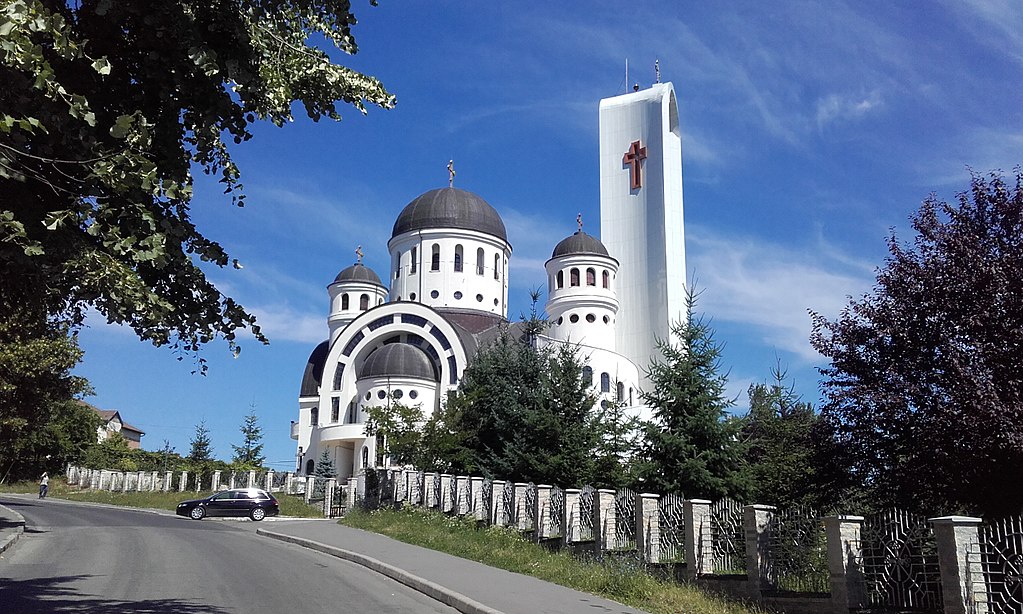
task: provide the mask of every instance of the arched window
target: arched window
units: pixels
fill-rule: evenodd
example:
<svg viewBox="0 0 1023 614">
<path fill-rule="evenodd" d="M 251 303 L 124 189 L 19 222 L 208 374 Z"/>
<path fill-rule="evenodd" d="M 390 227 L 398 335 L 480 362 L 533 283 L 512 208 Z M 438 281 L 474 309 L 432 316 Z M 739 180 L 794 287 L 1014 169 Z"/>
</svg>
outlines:
<svg viewBox="0 0 1023 614">
<path fill-rule="evenodd" d="M 415 274 L 417 271 L 417 247 L 412 247 L 410 254 L 410 274 Z"/>
<path fill-rule="evenodd" d="M 360 297 L 360 310 L 364 311 L 369 308 L 369 296 L 366 294 L 362 294 Z"/>
<path fill-rule="evenodd" d="M 603 286 L 604 289 L 609 289 L 609 272 L 605 270 L 602 274 L 602 278 Z"/>
<path fill-rule="evenodd" d="M 307 461 L 306 466 L 306 474 L 307 476 L 311 476 L 314 472 L 315 466 L 315 462 L 311 459 Z"/>
<path fill-rule="evenodd" d="M 587 366 L 582 369 L 582 378 L 584 383 L 588 386 L 592 385 L 593 379 L 593 371 L 591 367 Z"/>
<path fill-rule="evenodd" d="M 431 267 L 430 271 L 440 271 L 440 248 L 439 244 L 432 244 Z"/>
<path fill-rule="evenodd" d="M 331 418 L 331 423 L 337 423 L 339 420 L 339 407 L 340 399 L 336 397 L 332 397 Z"/>
<path fill-rule="evenodd" d="M 318 407 L 313 407 L 310 411 L 310 426 L 318 426 Z"/>
<path fill-rule="evenodd" d="M 557 288 L 561 289 L 562 288 L 564 287 L 564 279 L 563 270 L 559 270 L 557 274 Z"/>
<path fill-rule="evenodd" d="M 617 387 L 617 399 L 619 402 L 624 401 L 625 397 L 625 388 L 623 382 L 618 382 Z"/>
<path fill-rule="evenodd" d="M 586 282 L 587 286 L 596 286 L 596 271 L 592 268 L 587 268 L 586 273 Z"/>
<path fill-rule="evenodd" d="M 454 272 L 463 272 L 463 249 L 462 245 L 455 245 L 454 264 Z"/>
<path fill-rule="evenodd" d="M 400 256 L 400 252 L 395 254 L 393 267 L 394 271 L 394 278 L 397 279 L 400 277 L 401 269 Z"/>
<path fill-rule="evenodd" d="M 500 265 L 500 254 L 495 254 L 494 259 L 494 279 L 497 280 L 499 279 Z"/>
<path fill-rule="evenodd" d="M 570 285 L 575 287 L 580 285 L 580 274 L 578 268 L 574 268 L 570 270 Z"/>
<path fill-rule="evenodd" d="M 368 446 L 363 446 L 362 451 L 362 468 L 367 468 L 369 461 L 369 450 Z"/>
<path fill-rule="evenodd" d="M 601 392 L 605 393 L 610 392 L 610 377 L 608 373 L 605 372 L 601 374 Z"/>
<path fill-rule="evenodd" d="M 349 297 L 347 293 L 344 293 L 341 298 L 341 309 L 344 310 L 348 310 L 349 308 Z"/>
<path fill-rule="evenodd" d="M 484 252 L 483 248 L 478 248 L 476 255 L 477 255 L 476 262 L 476 275 L 484 275 Z"/>
<path fill-rule="evenodd" d="M 634 398 L 633 396 L 634 390 L 631 386 L 629 389 L 629 405 L 632 406 L 634 405 Z"/>
</svg>

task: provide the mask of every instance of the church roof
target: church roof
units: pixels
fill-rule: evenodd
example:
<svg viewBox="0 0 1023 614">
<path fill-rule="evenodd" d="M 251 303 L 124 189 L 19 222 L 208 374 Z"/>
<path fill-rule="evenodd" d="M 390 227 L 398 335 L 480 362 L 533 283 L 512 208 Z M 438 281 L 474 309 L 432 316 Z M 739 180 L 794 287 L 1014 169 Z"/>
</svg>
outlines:
<svg viewBox="0 0 1023 614">
<path fill-rule="evenodd" d="M 404 343 L 391 343 L 374 350 L 365 361 L 359 374 L 359 378 L 394 376 L 392 377 L 409 377 L 436 381 L 437 377 L 431 360 L 424 351 L 415 346 Z"/>
<path fill-rule="evenodd" d="M 316 396 L 321 382 L 322 374 L 329 347 L 329 341 L 323 341 L 313 350 L 307 362 L 303 376 L 300 392 L 300 396 L 304 397 L 309 396 Z"/>
<path fill-rule="evenodd" d="M 604 256 L 609 256 L 607 249 L 598 239 L 580 230 L 559 242 L 553 251 L 552 258 L 570 255 L 587 254 L 592 254 Z"/>
<path fill-rule="evenodd" d="M 335 279 L 335 283 L 346 281 L 358 281 L 372 283 L 378 285 L 383 285 L 378 275 L 371 269 L 361 263 L 356 263 L 346 268 L 339 273 Z"/>
<path fill-rule="evenodd" d="M 392 238 L 410 231 L 425 229 L 454 228 L 474 230 L 495 236 L 507 241 L 506 228 L 500 216 L 494 208 L 478 195 L 464 190 L 448 187 L 429 191 L 412 200 L 400 213 L 393 227 Z"/>
</svg>

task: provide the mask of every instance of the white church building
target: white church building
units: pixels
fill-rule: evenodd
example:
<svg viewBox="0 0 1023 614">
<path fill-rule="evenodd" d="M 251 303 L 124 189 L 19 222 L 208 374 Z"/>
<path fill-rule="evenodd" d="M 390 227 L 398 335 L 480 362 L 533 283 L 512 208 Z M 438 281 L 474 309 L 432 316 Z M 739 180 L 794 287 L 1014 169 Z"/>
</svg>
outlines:
<svg viewBox="0 0 1023 614">
<path fill-rule="evenodd" d="M 366 408 L 386 404 L 388 398 L 421 407 L 426 415 L 439 408 L 448 393 L 454 390 L 478 350 L 497 337 L 504 325 L 516 332 L 522 324 L 508 322 L 508 271 L 512 251 L 500 213 L 480 196 L 451 186 L 428 191 L 411 200 L 396 218 L 388 245 L 391 264 L 384 279 L 360 261 L 342 270 L 329 286 L 328 335 L 310 354 L 301 383 L 298 420 L 292 423 L 291 437 L 297 440 L 297 471 L 310 476 L 325 449 L 341 479 L 388 460 L 377 458 L 375 438 L 365 435 Z M 644 386 L 644 370 L 656 352 L 656 339 L 669 339 L 670 324 L 683 316 L 685 280 L 681 140 L 675 94 L 671 83 L 658 83 L 649 88 L 600 101 L 600 198 L 601 240 L 580 230 L 554 245 L 546 265 L 549 327 L 538 342 L 576 344 L 600 402 L 621 401 L 635 412 L 642 412 L 639 390 Z"/>
</svg>

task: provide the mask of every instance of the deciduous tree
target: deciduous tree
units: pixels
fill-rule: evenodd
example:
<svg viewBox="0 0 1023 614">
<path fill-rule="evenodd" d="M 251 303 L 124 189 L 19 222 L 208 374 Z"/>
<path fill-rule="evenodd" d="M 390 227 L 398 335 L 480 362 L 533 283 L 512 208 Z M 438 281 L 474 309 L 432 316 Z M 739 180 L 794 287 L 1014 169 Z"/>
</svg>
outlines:
<svg viewBox="0 0 1023 614">
<path fill-rule="evenodd" d="M 856 476 L 882 504 L 903 506 L 933 513 L 1018 513 L 1023 506 L 1023 492 L 1017 487 L 1023 480 L 1023 187 L 1023 175 L 1018 168 L 1008 183 L 1001 174 L 973 175 L 970 189 L 949 204 L 930 196 L 912 217 L 913 243 L 902 243 L 893 232 L 888 240 L 889 254 L 872 291 L 850 302 L 835 321 L 814 313 L 812 345 L 831 361 L 822 371 L 825 400 L 821 413 L 836 445 L 846 454 Z"/>
</svg>

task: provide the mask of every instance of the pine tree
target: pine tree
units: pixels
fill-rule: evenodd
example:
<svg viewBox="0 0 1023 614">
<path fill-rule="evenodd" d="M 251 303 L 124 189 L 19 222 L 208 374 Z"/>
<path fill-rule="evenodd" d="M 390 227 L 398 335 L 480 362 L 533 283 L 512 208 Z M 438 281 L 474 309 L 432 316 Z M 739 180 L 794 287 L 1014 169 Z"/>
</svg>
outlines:
<svg viewBox="0 0 1023 614">
<path fill-rule="evenodd" d="M 743 460 L 743 446 L 738 437 L 741 423 L 726 414 L 732 403 L 725 395 L 726 375 L 720 372 L 721 347 L 713 340 L 713 331 L 705 321 L 692 315 L 697 295 L 690 289 L 687 293 L 687 318 L 672 327 L 678 344 L 663 339 L 657 342 L 661 357 L 652 361 L 647 374 L 653 387 L 640 396 L 653 411 L 653 419 L 645 424 L 642 458 L 637 468 L 642 487 L 652 492 L 679 493 L 691 498 L 719 499 L 726 496 L 744 498 L 749 487 Z"/>
<path fill-rule="evenodd" d="M 247 468 L 260 468 L 265 462 L 265 458 L 262 454 L 263 447 L 262 440 L 262 431 L 258 424 L 258 418 L 255 413 L 255 406 L 253 403 L 250 407 L 250 412 L 245 418 L 240 430 L 243 436 L 242 446 L 232 446 L 234 453 L 233 464 Z"/>
<path fill-rule="evenodd" d="M 324 449 L 315 465 L 314 477 L 319 478 L 335 478 L 336 474 L 332 458 L 326 449 Z"/>
<path fill-rule="evenodd" d="M 194 463 L 204 463 L 213 460 L 213 453 L 209 431 L 205 424 L 205 420 L 202 420 L 196 427 L 194 435 L 190 442 L 190 451 L 187 459 Z"/>
</svg>

